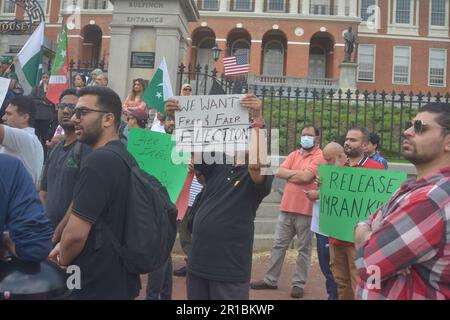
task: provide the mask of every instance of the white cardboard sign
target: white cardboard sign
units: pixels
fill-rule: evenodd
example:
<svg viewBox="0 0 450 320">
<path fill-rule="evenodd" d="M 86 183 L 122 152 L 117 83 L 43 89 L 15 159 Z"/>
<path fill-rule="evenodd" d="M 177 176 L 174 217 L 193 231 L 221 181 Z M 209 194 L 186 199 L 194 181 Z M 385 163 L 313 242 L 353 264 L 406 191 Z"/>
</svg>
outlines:
<svg viewBox="0 0 450 320">
<path fill-rule="evenodd" d="M 181 110 L 175 113 L 175 132 L 177 151 L 190 152 L 194 151 L 199 152 L 232 150 L 235 151 L 244 151 L 248 149 L 249 119 L 249 114 L 248 110 L 240 105 L 240 100 L 245 95 L 210 95 L 208 96 L 178 96 L 173 98 L 179 101 Z"/>
</svg>

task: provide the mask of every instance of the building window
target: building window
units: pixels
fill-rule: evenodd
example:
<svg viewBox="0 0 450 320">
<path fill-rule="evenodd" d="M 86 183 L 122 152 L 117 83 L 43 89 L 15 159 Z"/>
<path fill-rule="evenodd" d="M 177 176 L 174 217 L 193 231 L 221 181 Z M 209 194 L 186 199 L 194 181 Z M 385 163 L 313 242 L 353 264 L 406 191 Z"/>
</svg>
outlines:
<svg viewBox="0 0 450 320">
<path fill-rule="evenodd" d="M 96 10 L 107 9 L 108 5 L 108 0 L 84 0 L 83 7 L 83 9 L 92 9 Z"/>
<path fill-rule="evenodd" d="M 205 10 L 218 10 L 219 8 L 219 0 L 203 0 L 202 3 L 202 9 Z"/>
<path fill-rule="evenodd" d="M 374 14 L 374 10 L 372 6 L 376 6 L 376 0 L 361 0 L 360 5 L 360 14 L 362 21 L 367 21 L 369 17 L 370 17 Z"/>
<path fill-rule="evenodd" d="M 234 3 L 234 8 L 232 9 L 236 10 L 251 11 L 252 9 L 252 1 L 250 0 L 235 0 Z"/>
<path fill-rule="evenodd" d="M 434 49 L 430 48 L 429 55 L 429 86 L 438 86 L 443 87 L 447 84 L 445 82 L 446 74 L 446 65 L 447 49 Z"/>
<path fill-rule="evenodd" d="M 2 9 L 2 13 L 7 14 L 15 14 L 16 10 L 16 3 L 11 0 L 6 0 L 3 2 Z"/>
<path fill-rule="evenodd" d="M 310 5 L 310 14 L 317 15 L 333 15 L 333 8 L 329 6 L 329 1 L 327 0 L 311 0 Z"/>
<path fill-rule="evenodd" d="M 284 76 L 284 48 L 281 42 L 274 40 L 269 42 L 265 45 L 264 52 L 264 63 L 263 74 L 273 76 Z"/>
<path fill-rule="evenodd" d="M 393 71 L 393 84 L 409 84 L 410 74 L 410 47 L 394 47 Z"/>
<path fill-rule="evenodd" d="M 398 24 L 410 24 L 411 22 L 411 0 L 396 0 L 396 7 L 395 22 Z"/>
<path fill-rule="evenodd" d="M 284 12 L 285 10 L 285 1 L 283 0 L 268 0 L 268 11 Z"/>
<path fill-rule="evenodd" d="M 432 0 L 431 3 L 431 25 L 434 26 L 445 26 L 446 24 L 446 0 Z"/>
<path fill-rule="evenodd" d="M 249 63 L 250 49 L 250 45 L 248 41 L 246 40 L 241 40 L 238 40 L 233 43 L 231 49 L 231 55 L 238 55 L 240 56 L 245 55 L 246 57 L 246 63 Z"/>
<path fill-rule="evenodd" d="M 360 44 L 358 50 L 358 60 L 359 64 L 358 71 L 358 81 L 364 81 L 373 82 L 375 79 L 375 53 L 376 45 L 370 45 Z"/>
<path fill-rule="evenodd" d="M 62 0 L 61 5 L 62 10 L 64 10 L 68 8 L 69 7 L 71 7 L 72 8 L 77 6 L 78 4 L 78 0 Z"/>
</svg>

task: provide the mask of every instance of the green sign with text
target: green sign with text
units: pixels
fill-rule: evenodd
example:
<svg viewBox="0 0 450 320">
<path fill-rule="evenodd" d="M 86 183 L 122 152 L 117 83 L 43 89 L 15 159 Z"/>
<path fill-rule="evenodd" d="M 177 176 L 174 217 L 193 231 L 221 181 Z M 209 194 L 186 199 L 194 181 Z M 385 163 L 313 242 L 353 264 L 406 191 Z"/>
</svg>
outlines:
<svg viewBox="0 0 450 320">
<path fill-rule="evenodd" d="M 131 129 L 128 138 L 128 150 L 135 158 L 141 169 L 157 178 L 161 184 L 165 186 L 170 196 L 171 201 L 175 203 L 186 179 L 188 171 L 187 164 L 191 156 L 190 153 L 181 154 L 175 151 L 175 141 L 172 141 L 172 135 L 140 129 Z"/>
<path fill-rule="evenodd" d="M 366 219 L 381 206 L 390 199 L 393 194 L 398 190 L 403 182 L 408 178 L 405 172 L 343 167 L 319 165 L 319 176 L 321 181 L 320 188 L 320 209 L 319 224 L 320 232 L 340 240 L 354 242 L 354 227 L 357 222 Z"/>
</svg>

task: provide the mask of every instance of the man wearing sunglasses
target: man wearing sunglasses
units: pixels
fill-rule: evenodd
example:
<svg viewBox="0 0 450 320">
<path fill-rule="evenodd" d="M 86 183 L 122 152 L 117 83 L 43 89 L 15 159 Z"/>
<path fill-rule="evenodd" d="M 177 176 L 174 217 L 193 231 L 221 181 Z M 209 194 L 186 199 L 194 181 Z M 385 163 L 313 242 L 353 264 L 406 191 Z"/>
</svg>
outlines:
<svg viewBox="0 0 450 320">
<path fill-rule="evenodd" d="M 52 222 L 54 229 L 62 221 L 71 203 L 75 184 L 78 181 L 81 161 L 85 158 L 90 151 L 90 147 L 85 144 L 77 141 L 77 137 L 75 133 L 75 127 L 72 118 L 76 104 L 78 100 L 76 89 L 72 88 L 63 91 L 60 96 L 59 103 L 57 104 L 59 125 L 64 129 L 64 140 L 58 143 L 51 151 L 45 164 L 41 181 L 40 196 L 41 200 L 45 207 L 46 213 Z M 59 243 L 60 231 L 55 233 L 54 240 L 54 244 Z"/>
<path fill-rule="evenodd" d="M 450 299 L 450 240 L 450 103 L 431 103 L 422 107 L 419 112 L 404 132 L 403 156 L 414 165 L 417 171 L 417 178 L 402 185 L 389 201 L 369 217 L 367 221 L 359 223 L 355 228 L 356 264 L 361 280 L 358 285 L 357 299 Z"/>
<path fill-rule="evenodd" d="M 140 287 L 139 276 L 128 272 L 115 249 L 112 242 L 107 240 L 105 233 L 100 231 L 107 228 L 119 239 L 124 239 L 124 227 L 127 209 L 128 184 L 130 173 L 128 166 L 115 151 L 127 152 L 125 147 L 119 139 L 118 132 L 122 111 L 122 104 L 118 95 L 108 87 L 90 86 L 78 90 L 79 99 L 75 108 L 72 120 L 75 126 L 75 133 L 78 140 L 90 146 L 93 151 L 82 161 L 79 179 L 74 188 L 73 199 L 68 220 L 62 232 L 61 241 L 54 249 L 51 254 L 52 258 L 59 256 L 59 262 L 61 266 L 76 265 L 81 269 L 81 289 L 73 290 L 71 299 L 133 299 L 138 295 Z"/>
</svg>

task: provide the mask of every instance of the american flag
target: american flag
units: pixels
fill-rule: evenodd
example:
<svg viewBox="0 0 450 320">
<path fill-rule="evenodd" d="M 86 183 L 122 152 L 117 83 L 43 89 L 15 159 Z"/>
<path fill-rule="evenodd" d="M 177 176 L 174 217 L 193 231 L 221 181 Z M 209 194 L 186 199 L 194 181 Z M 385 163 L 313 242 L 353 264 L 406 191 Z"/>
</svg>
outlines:
<svg viewBox="0 0 450 320">
<path fill-rule="evenodd" d="M 245 74 L 249 72 L 249 65 L 247 62 L 247 54 L 241 54 L 232 56 L 224 58 L 223 57 L 224 69 L 225 75 L 234 75 Z"/>
</svg>

